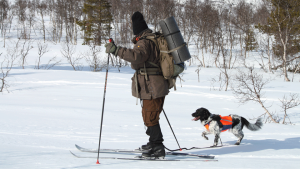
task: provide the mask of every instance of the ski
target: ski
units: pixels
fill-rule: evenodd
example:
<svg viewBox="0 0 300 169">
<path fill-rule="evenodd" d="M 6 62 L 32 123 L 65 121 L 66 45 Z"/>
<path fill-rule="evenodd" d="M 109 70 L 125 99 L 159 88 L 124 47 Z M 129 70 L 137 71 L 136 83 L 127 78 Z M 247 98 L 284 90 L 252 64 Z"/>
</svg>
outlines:
<svg viewBox="0 0 300 169">
<path fill-rule="evenodd" d="M 128 153 L 132 154 L 133 153 L 144 153 L 139 149 L 130 150 L 122 149 L 100 149 L 100 153 Z M 202 158 L 209 159 L 214 159 L 214 156 L 206 155 L 201 155 L 188 153 L 172 152 L 166 152 L 166 155 L 181 156 L 189 156 Z M 75 144 L 75 146 L 79 151 L 93 153 L 98 153 L 98 150 L 92 149 L 87 149 L 79 146 Z M 143 151 L 145 152 L 147 151 Z"/>
<path fill-rule="evenodd" d="M 140 149 L 100 149 L 100 152 L 107 153 L 117 153 L 115 152 L 122 153 L 141 153 L 146 152 L 148 151 L 143 151 Z M 187 149 L 186 150 L 201 149 L 209 149 L 225 147 L 233 147 L 237 145 L 220 145 L 222 146 L 218 146 L 202 147 L 193 147 L 189 149 Z M 98 153 L 98 150 L 94 149 L 90 149 L 84 148 L 75 144 L 75 146 L 78 150 L 83 152 Z M 173 151 L 172 151 L 168 149 L 171 152 L 175 152 Z M 185 150 L 185 149 L 184 147 L 183 150 Z"/>
<path fill-rule="evenodd" d="M 214 159 L 215 156 L 207 155 L 200 155 L 196 154 L 186 153 L 172 152 L 166 152 L 166 155 L 182 156 L 189 156 L 202 158 L 209 159 Z"/>
<path fill-rule="evenodd" d="M 143 152 L 142 150 L 138 149 L 100 149 L 100 152 L 103 153 L 143 153 Z M 94 149 L 87 149 L 79 146 L 75 144 L 75 146 L 78 150 L 83 152 L 98 153 L 98 150 Z M 148 151 L 144 151 L 145 152 L 146 152 Z"/>
<path fill-rule="evenodd" d="M 133 158 L 111 157 L 99 157 L 99 159 L 106 159 L 123 160 L 132 160 L 149 161 L 201 161 L 206 162 L 213 161 L 217 161 L 219 160 L 209 159 L 171 159 L 167 158 L 161 159 L 145 158 L 141 156 L 137 156 Z M 77 155 L 71 151 L 70 152 L 71 154 L 77 158 L 95 158 L 95 159 L 98 157 L 94 156 L 81 156 Z"/>
</svg>

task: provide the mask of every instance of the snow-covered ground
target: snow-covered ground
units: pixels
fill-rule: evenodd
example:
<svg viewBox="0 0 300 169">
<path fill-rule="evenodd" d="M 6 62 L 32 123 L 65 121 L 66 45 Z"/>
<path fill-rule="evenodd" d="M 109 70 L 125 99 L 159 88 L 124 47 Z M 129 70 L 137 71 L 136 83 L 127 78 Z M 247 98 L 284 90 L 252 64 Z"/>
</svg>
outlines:
<svg viewBox="0 0 300 169">
<path fill-rule="evenodd" d="M 249 169 L 266 168 L 274 169 L 287 168 L 300 168 L 300 106 L 288 110 L 289 117 L 293 125 L 266 123 L 260 131 L 254 132 L 244 128 L 245 136 L 240 146 L 235 146 L 211 149 L 184 151 L 201 155 L 214 155 L 218 161 L 214 162 L 192 161 L 166 162 L 156 161 L 129 161 L 100 159 L 100 165 L 96 165 L 96 154 L 79 152 L 73 145 L 77 144 L 83 147 L 96 149 L 98 144 L 105 77 L 105 71 L 99 72 L 91 72 L 84 60 L 81 61 L 84 66 L 83 71 L 74 71 L 61 54 L 62 44 L 53 44 L 47 41 L 49 52 L 42 57 L 42 64 L 46 64 L 52 57 L 57 56 L 57 60 L 62 60 L 61 64 L 49 70 L 40 70 L 34 69 L 38 58 L 37 40 L 31 44 L 34 48 L 30 51 L 25 69 L 21 69 L 19 58 L 7 79 L 9 92 L 0 93 L 0 169 L 27 168 L 52 168 L 107 168 L 111 169 L 128 168 L 146 169 L 155 168 L 231 168 L 245 168 Z M 212 78 L 218 79 L 220 72 L 217 68 L 201 68 L 198 83 L 197 66 L 190 66 L 184 71 L 182 86 L 177 80 L 177 91 L 172 90 L 166 98 L 164 108 L 181 147 L 189 148 L 194 147 L 207 147 L 213 144 L 214 135 L 208 135 L 209 140 L 204 140 L 200 134 L 206 129 L 198 122 L 194 122 L 191 115 L 197 108 L 204 107 L 209 109 L 211 113 L 223 115 L 236 114 L 241 115 L 250 121 L 265 112 L 259 104 L 251 102 L 244 105 L 239 105 L 231 90 L 225 91 L 218 91 L 218 83 L 212 84 Z M 104 118 L 104 123 L 102 135 L 101 148 L 135 149 L 148 142 L 141 114 L 141 106 L 136 104 L 136 99 L 131 96 L 131 78 L 134 72 L 128 67 L 124 67 L 119 70 L 115 68 L 109 69 Z M 280 72 L 273 74 L 263 72 L 255 60 L 259 60 L 259 54 L 254 52 L 249 54 L 247 63 L 256 67 L 255 71 L 272 80 L 264 90 L 265 94 L 266 105 L 271 112 L 275 112 L 279 117 L 283 118 L 283 113 L 280 108 L 280 98 L 291 93 L 299 93 L 300 74 L 295 75 L 294 82 L 284 82 Z M 163 113 L 161 115 L 161 126 L 165 140 L 164 145 L 170 149 L 179 149 Z M 3 39 L 1 39 L 0 62 L 7 53 L 7 48 L 12 47 L 17 39 L 13 28 L 5 48 L 2 47 Z M 237 140 L 235 136 L 227 131 L 221 134 L 223 145 L 233 145 Z M 78 159 L 71 155 L 69 150 L 79 155 L 86 156 L 95 155 L 95 159 L 83 158 Z M 100 154 L 101 157 L 134 157 L 135 155 Z M 76 55 L 88 50 L 88 46 L 76 45 Z M 210 55 L 205 56 L 207 66 L 214 66 Z M 232 76 L 237 73 L 237 69 L 232 69 L 229 74 Z M 193 55 L 197 50 L 190 45 L 190 50 Z M 102 56 L 106 62 L 106 55 L 102 46 Z M 190 157 L 183 157 L 179 159 L 195 159 Z M 45 21 L 49 22 L 47 16 Z M 38 39 L 42 37 L 34 37 Z"/>
<path fill-rule="evenodd" d="M 108 160 L 100 159 L 100 165 L 95 164 L 97 159 L 77 159 L 68 152 L 70 150 L 80 155 L 95 155 L 97 154 L 82 153 L 75 149 L 75 144 L 88 148 L 97 148 L 98 142 L 105 75 L 106 72 L 74 71 L 67 64 L 55 67 L 55 70 L 40 70 L 32 69 L 34 62 L 29 60 L 29 66 L 24 69 L 14 68 L 9 79 L 10 86 L 10 94 L 6 92 L 0 95 L 0 168 L 130 168 L 265 168 L 298 168 L 300 164 L 300 107 L 289 110 L 289 116 L 294 125 L 286 125 L 270 123 L 266 123 L 260 131 L 254 132 L 244 129 L 245 137 L 240 146 L 188 151 L 197 154 L 207 154 L 216 156 L 217 162 L 200 162 L 190 161 L 186 162 L 134 161 Z M 197 108 L 206 107 L 213 113 L 222 115 L 237 114 L 250 119 L 256 117 L 264 112 L 260 105 L 252 103 L 239 106 L 231 91 L 219 91 L 211 90 L 211 78 L 219 75 L 219 70 L 214 68 L 202 68 L 200 72 L 200 84 L 196 72 L 197 67 L 189 67 L 184 73 L 182 86 L 177 82 L 178 91 L 171 91 L 166 99 L 164 108 L 172 125 L 181 146 L 187 148 L 209 146 L 213 144 L 213 136 L 209 134 L 209 141 L 204 140 L 201 136 L 201 132 L 205 129 L 199 122 L 192 121 L 191 115 Z M 109 69 L 101 148 L 117 148 L 134 149 L 147 142 L 147 138 L 142 120 L 140 105 L 135 105 L 136 99 L 131 96 L 131 78 L 134 71 L 127 67 L 120 70 L 114 69 Z M 270 74 L 264 74 L 265 77 L 270 76 L 274 79 L 265 90 L 267 99 L 266 104 L 271 105 L 270 110 L 275 111 L 281 116 L 278 98 L 282 98 L 283 94 L 294 93 L 299 93 L 299 74 L 296 78 L 296 82 L 291 83 L 283 82 L 283 78 Z M 178 147 L 165 118 L 162 113 L 160 121 L 165 141 L 165 146 L 171 149 L 177 149 Z M 230 133 L 226 132 L 221 134 L 222 144 L 235 144 L 236 138 Z M 134 157 L 134 155 L 123 155 L 101 154 L 100 156 Z"/>
</svg>

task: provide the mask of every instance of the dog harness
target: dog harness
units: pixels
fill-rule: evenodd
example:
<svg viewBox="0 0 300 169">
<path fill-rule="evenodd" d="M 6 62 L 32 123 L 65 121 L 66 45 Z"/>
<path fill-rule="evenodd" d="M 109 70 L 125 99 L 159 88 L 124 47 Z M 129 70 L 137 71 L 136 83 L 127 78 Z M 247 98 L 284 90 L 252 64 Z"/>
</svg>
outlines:
<svg viewBox="0 0 300 169">
<path fill-rule="evenodd" d="M 220 121 L 223 125 L 222 131 L 220 132 L 222 132 L 226 131 L 232 127 L 232 117 L 230 116 L 222 116 L 220 115 L 221 120 Z M 205 127 L 208 131 L 209 129 L 210 121 L 209 123 L 205 125 Z"/>
</svg>

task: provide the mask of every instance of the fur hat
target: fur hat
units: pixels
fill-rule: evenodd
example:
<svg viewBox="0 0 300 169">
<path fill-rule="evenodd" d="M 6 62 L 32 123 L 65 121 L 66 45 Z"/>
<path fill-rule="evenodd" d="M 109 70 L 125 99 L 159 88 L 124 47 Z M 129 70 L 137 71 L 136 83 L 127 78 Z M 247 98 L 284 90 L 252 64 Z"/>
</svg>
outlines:
<svg viewBox="0 0 300 169">
<path fill-rule="evenodd" d="M 135 35 L 137 35 L 146 29 L 148 29 L 148 27 L 144 19 L 143 15 L 139 12 L 138 11 L 136 12 L 132 15 L 132 19 L 133 33 Z"/>
</svg>

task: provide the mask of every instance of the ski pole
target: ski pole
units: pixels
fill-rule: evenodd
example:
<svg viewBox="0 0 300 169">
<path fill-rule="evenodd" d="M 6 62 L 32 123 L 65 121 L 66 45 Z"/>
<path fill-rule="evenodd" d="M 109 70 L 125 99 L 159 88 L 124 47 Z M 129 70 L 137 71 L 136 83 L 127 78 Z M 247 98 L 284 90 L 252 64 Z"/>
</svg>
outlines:
<svg viewBox="0 0 300 169">
<path fill-rule="evenodd" d="M 170 127 L 176 141 L 179 147 L 180 151 L 182 151 L 182 150 L 177 139 L 173 130 L 170 123 L 164 110 L 163 108 L 163 110 L 164 114 Z"/>
<path fill-rule="evenodd" d="M 105 101 L 106 89 L 107 84 L 108 70 L 109 64 L 110 52 L 108 55 L 107 65 L 106 72 L 105 82 L 104 91 L 103 99 L 102 112 L 101 118 L 100 133 L 99 137 L 98 152 L 97 160 L 96 164 L 100 164 L 99 161 L 100 146 L 102 131 L 103 120 L 104 110 Z M 110 38 L 109 41 L 111 43 L 115 43 L 112 41 L 114 40 Z"/>
</svg>

